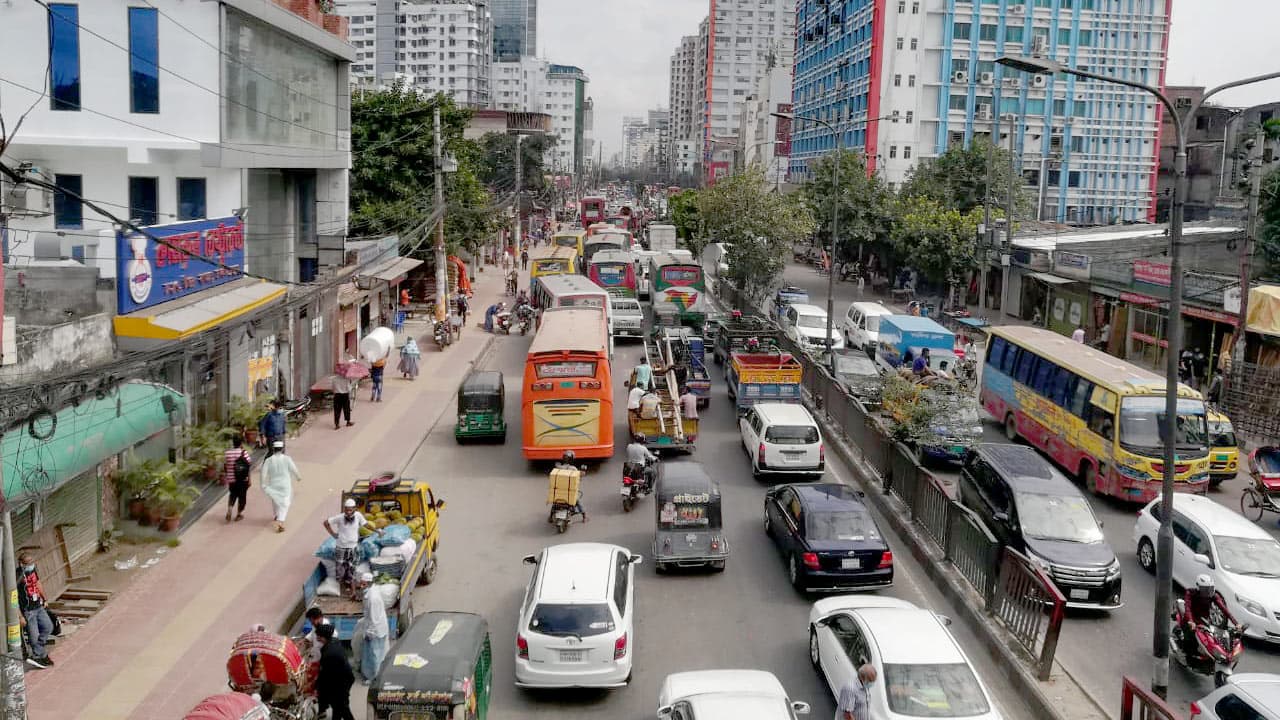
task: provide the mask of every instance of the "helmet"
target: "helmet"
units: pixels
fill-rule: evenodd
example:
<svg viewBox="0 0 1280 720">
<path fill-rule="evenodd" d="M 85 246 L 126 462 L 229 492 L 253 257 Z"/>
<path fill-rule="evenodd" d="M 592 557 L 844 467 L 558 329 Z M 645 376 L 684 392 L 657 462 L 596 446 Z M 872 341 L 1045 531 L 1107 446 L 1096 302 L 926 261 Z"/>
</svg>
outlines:
<svg viewBox="0 0 1280 720">
<path fill-rule="evenodd" d="M 570 450 L 571 451 L 565 451 L 562 456 L 562 462 L 572 462 L 576 457 L 574 452 Z"/>
<path fill-rule="evenodd" d="M 1210 576 L 1206 574 L 1202 574 L 1197 577 L 1195 583 L 1196 591 L 1202 599 L 1209 599 L 1213 597 L 1215 593 L 1215 589 L 1214 582 Z"/>
<path fill-rule="evenodd" d="M 644 433 L 637 432 L 633 436 L 633 440 L 637 443 L 642 443 L 642 444 L 646 442 L 646 437 Z"/>
</svg>

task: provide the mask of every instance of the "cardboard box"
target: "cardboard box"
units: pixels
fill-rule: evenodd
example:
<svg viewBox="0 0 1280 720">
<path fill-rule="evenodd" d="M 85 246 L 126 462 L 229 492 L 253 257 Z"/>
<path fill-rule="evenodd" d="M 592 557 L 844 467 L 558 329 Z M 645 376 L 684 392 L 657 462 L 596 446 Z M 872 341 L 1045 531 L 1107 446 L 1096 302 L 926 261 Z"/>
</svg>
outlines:
<svg viewBox="0 0 1280 720">
<path fill-rule="evenodd" d="M 554 468 L 549 475 L 549 484 L 547 504 L 563 503 L 568 504 L 575 504 L 579 496 L 581 477 L 581 471 L 577 469 Z"/>
</svg>

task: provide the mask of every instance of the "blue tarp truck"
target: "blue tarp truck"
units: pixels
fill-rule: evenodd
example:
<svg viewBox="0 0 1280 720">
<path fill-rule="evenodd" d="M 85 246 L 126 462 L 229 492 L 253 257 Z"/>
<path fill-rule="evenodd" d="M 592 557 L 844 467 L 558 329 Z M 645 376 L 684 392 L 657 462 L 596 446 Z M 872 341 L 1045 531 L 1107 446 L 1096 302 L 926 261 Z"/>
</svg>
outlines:
<svg viewBox="0 0 1280 720">
<path fill-rule="evenodd" d="M 878 344 L 876 350 L 876 362 L 892 372 L 905 365 L 908 369 L 924 348 L 928 348 L 930 355 L 929 367 L 936 371 L 954 372 L 956 366 L 955 337 L 953 333 L 930 318 L 908 315 L 881 316 Z"/>
</svg>

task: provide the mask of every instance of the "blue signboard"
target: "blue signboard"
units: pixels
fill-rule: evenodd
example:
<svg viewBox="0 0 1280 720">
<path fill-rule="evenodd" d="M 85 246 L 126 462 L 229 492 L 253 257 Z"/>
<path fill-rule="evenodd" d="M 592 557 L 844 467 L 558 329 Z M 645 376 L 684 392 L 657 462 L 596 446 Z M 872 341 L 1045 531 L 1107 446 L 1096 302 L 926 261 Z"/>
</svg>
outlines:
<svg viewBox="0 0 1280 720">
<path fill-rule="evenodd" d="M 172 246 L 162 245 L 139 233 L 117 232 L 118 296 L 118 314 L 125 314 L 189 295 L 242 277 L 245 258 L 243 223 L 238 217 L 220 218 L 185 222 L 147 228 L 148 233 Z M 208 258 L 231 268 L 196 259 L 196 256 Z"/>
</svg>

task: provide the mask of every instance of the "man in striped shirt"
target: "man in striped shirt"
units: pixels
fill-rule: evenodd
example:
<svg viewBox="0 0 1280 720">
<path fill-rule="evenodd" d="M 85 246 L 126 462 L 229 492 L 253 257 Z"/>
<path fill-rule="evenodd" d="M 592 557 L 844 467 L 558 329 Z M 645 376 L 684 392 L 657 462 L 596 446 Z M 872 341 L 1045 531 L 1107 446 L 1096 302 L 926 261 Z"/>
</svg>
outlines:
<svg viewBox="0 0 1280 720">
<path fill-rule="evenodd" d="M 232 439 L 233 447 L 224 452 L 224 483 L 229 489 L 228 503 L 225 521 L 232 521 L 233 506 L 236 510 L 235 521 L 242 520 L 247 498 L 247 494 L 250 482 L 251 455 L 242 447 L 243 442 L 241 437 L 237 435 Z M 242 457 L 246 460 L 243 464 L 236 462 Z M 241 469 L 237 473 L 237 464 Z"/>
</svg>

